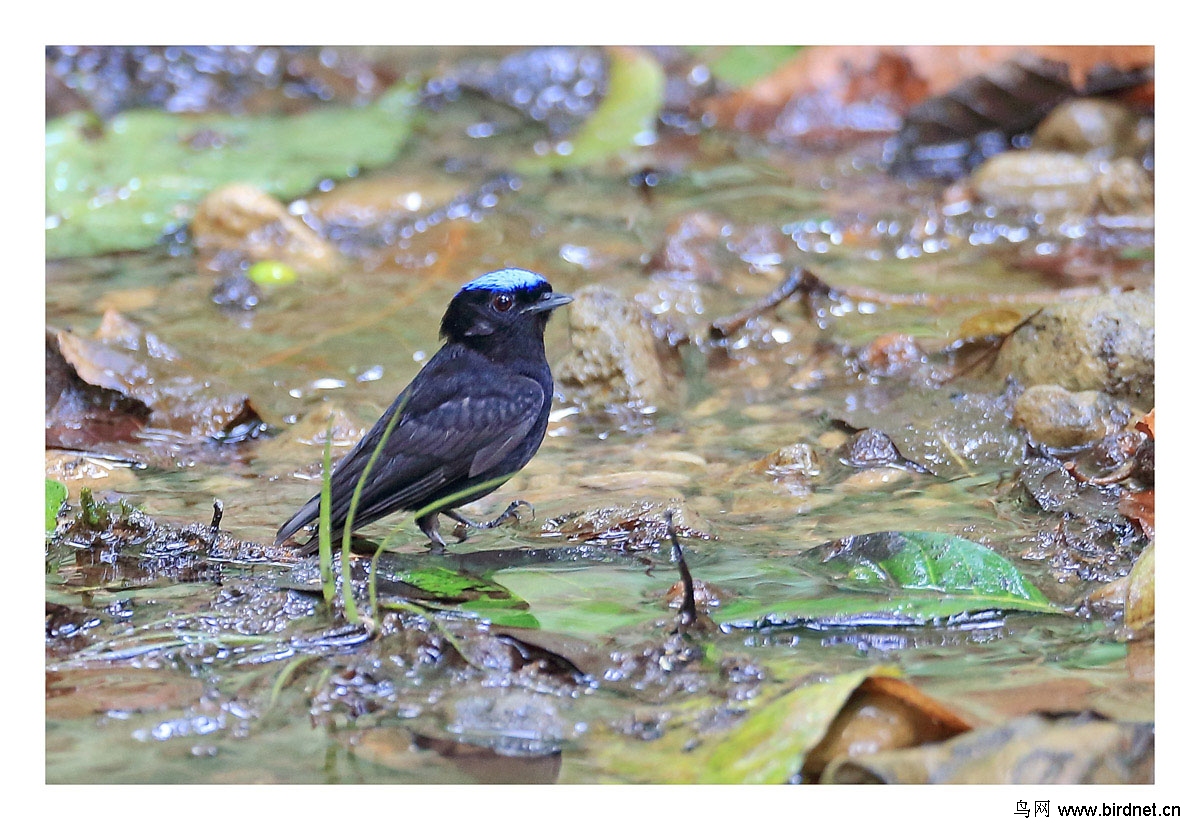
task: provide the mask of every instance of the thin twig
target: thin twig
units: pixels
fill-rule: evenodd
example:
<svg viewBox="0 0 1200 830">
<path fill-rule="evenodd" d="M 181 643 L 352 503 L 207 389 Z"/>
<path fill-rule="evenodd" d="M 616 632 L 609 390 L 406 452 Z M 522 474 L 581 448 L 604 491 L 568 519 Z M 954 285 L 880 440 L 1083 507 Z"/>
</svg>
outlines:
<svg viewBox="0 0 1200 830">
<path fill-rule="evenodd" d="M 710 338 L 715 339 L 726 339 L 746 325 L 749 321 L 774 308 L 796 294 L 808 297 L 817 296 L 837 297 L 836 293 L 806 268 L 795 268 L 785 280 L 768 295 L 741 311 L 714 321 L 710 328 Z"/>
<path fill-rule="evenodd" d="M 694 624 L 698 617 L 695 597 L 694 582 L 686 563 L 682 548 L 679 542 L 674 524 L 675 510 L 667 510 L 665 516 L 667 523 L 667 529 L 672 545 L 672 562 L 678 563 L 683 589 L 683 597 L 679 617 L 680 627 L 685 628 Z"/>
<path fill-rule="evenodd" d="M 214 500 L 213 505 L 213 516 L 210 526 L 210 536 L 208 546 L 208 556 L 214 555 L 216 545 L 219 535 L 219 530 L 223 515 L 223 503 L 219 500 Z"/>
</svg>

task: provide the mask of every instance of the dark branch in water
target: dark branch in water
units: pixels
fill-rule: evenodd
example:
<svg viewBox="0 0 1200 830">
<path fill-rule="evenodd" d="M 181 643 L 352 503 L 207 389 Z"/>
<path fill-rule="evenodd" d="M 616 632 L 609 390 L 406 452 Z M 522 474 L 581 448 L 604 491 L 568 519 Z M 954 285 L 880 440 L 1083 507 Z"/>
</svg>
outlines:
<svg viewBox="0 0 1200 830">
<path fill-rule="evenodd" d="M 1068 289 L 1011 293 L 985 293 L 950 295 L 921 292 L 902 294 L 880 291 L 862 286 L 832 287 L 805 268 L 801 267 L 793 270 L 785 280 L 769 294 L 741 311 L 716 320 L 710 324 L 709 337 L 715 341 L 726 340 L 739 331 L 753 319 L 775 308 L 793 296 L 807 300 L 816 316 L 813 300 L 820 299 L 837 302 L 868 303 L 891 306 L 941 308 L 949 305 L 971 303 L 986 303 L 996 305 L 1016 305 L 1061 302 L 1099 295 L 1109 290 L 1103 286 L 1084 286 Z M 1030 322 L 1026 319 L 1017 328 Z"/>
<path fill-rule="evenodd" d="M 778 287 L 765 297 L 743 310 L 712 322 L 710 330 L 710 337 L 715 340 L 727 339 L 746 325 L 749 321 L 774 308 L 793 296 L 799 296 L 810 300 L 816 297 L 839 299 L 840 293 L 831 288 L 806 268 L 795 268 Z"/>
<path fill-rule="evenodd" d="M 694 624 L 697 619 L 697 613 L 693 580 L 685 560 L 684 556 L 674 525 L 675 510 L 668 510 L 665 514 L 668 532 L 672 545 L 672 561 L 678 564 L 684 591 L 679 615 L 681 628 L 685 628 Z"/>
<path fill-rule="evenodd" d="M 220 524 L 223 517 L 223 503 L 219 500 L 214 500 L 213 507 L 213 517 L 210 525 L 209 556 L 215 552 L 215 548 L 218 537 Z"/>
</svg>

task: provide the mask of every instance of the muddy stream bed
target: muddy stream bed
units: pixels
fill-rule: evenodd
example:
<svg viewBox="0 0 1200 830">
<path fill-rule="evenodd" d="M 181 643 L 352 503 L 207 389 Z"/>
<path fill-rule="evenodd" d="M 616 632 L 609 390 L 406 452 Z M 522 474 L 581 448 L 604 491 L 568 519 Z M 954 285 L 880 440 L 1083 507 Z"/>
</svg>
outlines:
<svg viewBox="0 0 1200 830">
<path fill-rule="evenodd" d="M 735 95 L 703 69 L 722 56 L 697 52 L 576 51 L 572 80 L 557 97 L 548 117 L 511 86 L 483 83 L 505 53 L 401 51 L 356 56 L 373 83 L 330 60 L 312 64 L 347 111 L 372 106 L 394 82 L 414 90 L 398 150 L 277 201 L 259 191 L 190 201 L 191 213 L 160 242 L 134 250 L 71 252 L 47 261 L 47 476 L 68 490 L 46 542 L 46 778 L 48 782 L 351 783 L 815 781 L 1153 781 L 1153 202 L 1137 201 L 1153 174 L 1152 143 L 1120 157 L 1134 165 L 1132 185 L 1010 182 L 1009 178 L 899 176 L 887 166 L 895 125 L 808 141 L 783 129 L 785 108 L 765 131 L 723 121 L 714 105 Z M 470 517 L 492 517 L 517 498 L 534 508 L 431 556 L 426 539 L 404 513 L 373 525 L 350 565 L 360 623 L 348 619 L 340 590 L 326 603 L 317 562 L 272 544 L 277 527 L 318 489 L 328 424 L 334 460 L 361 436 L 438 347 L 438 320 L 465 281 L 509 265 L 537 271 L 576 302 L 552 316 L 545 343 L 557 390 L 546 440 L 532 462 L 496 492 L 463 509 Z M 596 118 L 637 117 L 614 105 L 645 72 L 663 80 L 656 117 L 613 152 L 595 148 Z M 698 620 L 679 618 L 687 591 L 672 555 L 672 529 L 693 579 Z M 222 144 L 216 129 L 189 133 L 192 148 Z M 1053 771 L 1029 761 L 1050 748 L 1060 756 Z"/>
</svg>

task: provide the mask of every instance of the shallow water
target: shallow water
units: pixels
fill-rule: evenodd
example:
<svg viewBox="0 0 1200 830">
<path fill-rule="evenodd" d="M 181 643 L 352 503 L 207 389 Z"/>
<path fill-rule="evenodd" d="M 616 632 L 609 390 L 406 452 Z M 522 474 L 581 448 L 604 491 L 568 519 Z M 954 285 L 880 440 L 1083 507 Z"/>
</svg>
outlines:
<svg viewBox="0 0 1200 830">
<path fill-rule="evenodd" d="M 827 540 L 880 531 L 940 531 L 982 542 L 1017 564 L 1054 603 L 1073 609 L 1094 585 L 1062 575 L 1039 552 L 1038 534 L 1055 524 L 1008 490 L 1021 444 L 1001 428 L 992 450 L 956 446 L 969 432 L 953 418 L 963 392 L 998 397 L 1003 382 L 977 378 L 934 389 L 908 381 L 809 371 L 818 348 L 855 351 L 883 333 L 906 332 L 933 349 L 954 339 L 960 322 L 989 305 L 985 295 L 1046 292 L 1045 277 L 1016 265 L 1012 240 L 978 244 L 934 222 L 941 185 L 898 183 L 879 170 L 878 144 L 820 156 L 717 134 L 662 138 L 620 167 L 529 177 L 476 216 L 444 220 L 391 245 L 356 247 L 344 270 L 268 290 L 254 312 L 229 311 L 212 303 L 213 280 L 189 254 L 160 251 L 47 264 L 47 322 L 90 333 L 105 308 L 116 307 L 183 355 L 188 371 L 245 393 L 278 435 L 142 469 L 114 465 L 111 477 L 89 482 L 104 497 L 121 497 L 160 523 L 209 523 L 214 499 L 224 503 L 223 532 L 260 544 L 318 487 L 320 444 L 286 441 L 286 427 L 330 404 L 358 428 L 367 428 L 436 348 L 439 315 L 461 282 L 504 264 L 540 270 L 562 292 L 600 283 L 694 326 L 743 309 L 802 265 L 835 287 L 965 298 L 930 304 L 842 303 L 817 326 L 794 301 L 757 321 L 727 348 L 684 345 L 680 402 L 629 422 L 582 415 L 560 400 L 540 454 L 504 487 L 467 509 L 473 515 L 493 515 L 517 497 L 536 505 L 535 522 L 476 533 L 435 562 L 453 570 L 474 551 L 507 550 L 489 576 L 528 604 L 542 647 L 567 659 L 589 677 L 584 683 L 560 671 L 520 672 L 491 640 L 471 661 L 449 660 L 447 642 L 469 642 L 482 622 L 453 616 L 424 641 L 410 629 L 372 641 L 333 637 L 316 593 L 297 590 L 293 565 L 226 563 L 217 575 L 50 546 L 47 598 L 92 617 L 87 631 L 48 648 L 46 775 L 52 782 L 404 782 L 677 780 L 643 767 L 638 756 L 674 729 L 704 737 L 737 720 L 746 704 L 812 674 L 832 675 L 872 664 L 894 665 L 921 690 L 984 724 L 1036 708 L 1039 694 L 1063 709 L 1092 709 L 1121 720 L 1153 720 L 1153 677 L 1136 668 L 1113 620 L 1013 613 L 968 625 L 846 629 L 713 630 L 699 636 L 705 657 L 662 670 L 661 650 L 674 619 L 663 595 L 678 578 L 666 547 L 565 546 L 540 530 L 549 518 L 642 502 L 683 505 L 698 534 L 683 538 L 693 576 L 734 596 L 774 591 L 837 593 L 799 562 L 797 554 Z M 343 186 L 429 194 L 424 204 L 471 189 L 529 151 L 528 127 L 471 139 L 471 125 L 513 118 L 466 100 L 430 115 L 396 163 Z M 840 466 L 832 452 L 846 438 L 835 419 L 866 427 L 885 422 L 897 443 L 913 415 L 946 407 L 946 443 L 917 458 L 937 475 L 898 470 L 872 476 Z M 705 247 L 719 276 L 707 283 L 648 278 L 647 265 L 680 216 L 701 210 L 717 217 L 722 232 Z M 822 471 L 806 480 L 772 477 L 754 464 L 797 441 L 817 447 Z M 397 527 L 390 551 L 420 562 L 425 538 L 403 516 L 379 524 L 379 537 Z M 569 348 L 561 312 L 546 333 L 552 366 Z M 651 165 L 674 173 L 649 191 L 630 183 L 629 172 Z M 380 573 L 404 564 L 384 554 Z"/>
</svg>

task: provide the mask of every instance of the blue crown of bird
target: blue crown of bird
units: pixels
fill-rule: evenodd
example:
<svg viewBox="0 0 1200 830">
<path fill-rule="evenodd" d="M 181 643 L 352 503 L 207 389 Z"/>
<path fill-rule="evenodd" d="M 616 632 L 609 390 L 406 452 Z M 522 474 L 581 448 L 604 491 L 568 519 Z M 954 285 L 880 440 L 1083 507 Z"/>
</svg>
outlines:
<svg viewBox="0 0 1200 830">
<path fill-rule="evenodd" d="M 364 436 L 335 466 L 330 477 L 330 523 L 334 538 L 340 538 L 348 523 L 352 532 L 398 511 L 415 511 L 416 523 L 436 551 L 446 546 L 439 530 L 439 515 L 475 528 L 495 527 L 524 503 L 516 500 L 497 519 L 480 523 L 464 516 L 456 509 L 490 494 L 529 462 L 544 439 L 554 386 L 544 349 L 544 331 L 551 312 L 573 298 L 554 291 L 544 276 L 521 268 L 506 268 L 482 275 L 464 284 L 450 302 L 440 324 L 440 336 L 446 341 Z M 281 544 L 320 516 L 320 493 L 316 494 L 279 529 L 275 542 Z M 316 532 L 300 547 L 303 553 L 316 552 L 318 541 Z M 362 485 L 352 518 L 349 509 L 360 480 Z"/>
</svg>

